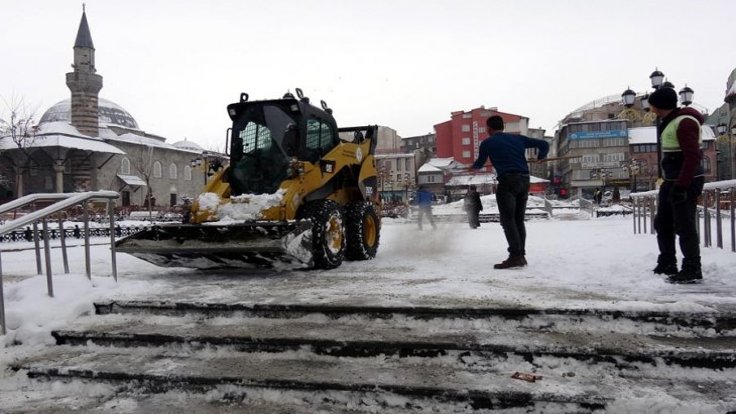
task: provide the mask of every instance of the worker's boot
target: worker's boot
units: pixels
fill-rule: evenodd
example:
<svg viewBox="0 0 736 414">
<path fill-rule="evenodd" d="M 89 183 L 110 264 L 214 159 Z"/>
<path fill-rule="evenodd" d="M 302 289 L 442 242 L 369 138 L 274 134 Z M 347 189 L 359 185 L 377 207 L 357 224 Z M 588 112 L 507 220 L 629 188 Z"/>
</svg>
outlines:
<svg viewBox="0 0 736 414">
<path fill-rule="evenodd" d="M 653 270 L 654 274 L 675 275 L 678 273 L 677 263 L 671 263 L 659 262 Z"/>
<path fill-rule="evenodd" d="M 682 270 L 668 277 L 667 282 L 678 284 L 686 284 L 697 283 L 702 280 L 702 270 L 699 258 L 694 260 L 690 259 L 683 259 Z"/>
<path fill-rule="evenodd" d="M 526 261 L 523 255 L 510 255 L 507 259 L 500 263 L 494 264 L 494 269 L 502 269 L 522 267 L 526 265 Z"/>
</svg>

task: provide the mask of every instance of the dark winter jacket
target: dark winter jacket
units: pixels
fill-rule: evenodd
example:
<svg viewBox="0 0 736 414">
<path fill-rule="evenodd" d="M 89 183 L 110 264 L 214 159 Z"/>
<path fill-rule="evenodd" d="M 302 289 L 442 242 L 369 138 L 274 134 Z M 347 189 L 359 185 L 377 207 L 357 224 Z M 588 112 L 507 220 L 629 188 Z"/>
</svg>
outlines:
<svg viewBox="0 0 736 414">
<path fill-rule="evenodd" d="M 703 155 L 700 146 L 699 136 L 701 125 L 704 120 L 703 115 L 698 111 L 689 107 L 684 108 L 676 108 L 670 114 L 663 118 L 658 130 L 658 134 L 661 134 L 668 124 L 677 117 L 683 115 L 688 115 L 698 119 L 699 123 L 694 122 L 692 119 L 683 119 L 680 123 L 677 130 L 677 136 L 680 148 L 680 151 L 674 152 L 663 152 L 661 160 L 661 165 L 664 179 L 668 181 L 675 181 L 676 187 L 687 188 L 695 177 L 704 175 L 704 171 L 701 163 Z"/>
<path fill-rule="evenodd" d="M 528 174 L 529 172 L 526 156 L 526 148 L 536 148 L 539 150 L 538 155 L 539 160 L 546 158 L 549 150 L 549 144 L 545 141 L 531 138 L 521 135 L 516 135 L 503 132 L 497 132 L 480 143 L 479 150 L 479 155 L 476 161 L 473 163 L 472 168 L 477 169 L 481 169 L 489 157 L 495 169 L 498 177 L 502 177 L 506 174 L 511 173 L 517 173 Z"/>
<path fill-rule="evenodd" d="M 464 202 L 464 206 L 467 211 L 472 211 L 476 212 L 484 210 L 483 208 L 479 193 L 476 191 L 470 191 L 465 195 Z"/>
</svg>

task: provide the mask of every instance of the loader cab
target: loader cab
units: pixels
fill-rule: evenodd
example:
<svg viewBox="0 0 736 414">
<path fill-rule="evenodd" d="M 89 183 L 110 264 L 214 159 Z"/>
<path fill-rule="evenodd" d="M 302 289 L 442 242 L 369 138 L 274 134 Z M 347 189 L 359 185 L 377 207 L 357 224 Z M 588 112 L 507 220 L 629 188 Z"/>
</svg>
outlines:
<svg viewBox="0 0 736 414">
<path fill-rule="evenodd" d="M 228 106 L 228 112 L 233 122 L 230 138 L 230 170 L 228 179 L 233 195 L 248 194 L 271 194 L 276 192 L 287 177 L 287 171 L 291 159 L 296 158 L 302 161 L 316 163 L 339 143 L 336 123 L 330 114 L 311 105 L 303 100 L 291 98 L 275 100 L 247 102 L 247 94 L 245 100 L 241 97 L 241 101 Z"/>
</svg>

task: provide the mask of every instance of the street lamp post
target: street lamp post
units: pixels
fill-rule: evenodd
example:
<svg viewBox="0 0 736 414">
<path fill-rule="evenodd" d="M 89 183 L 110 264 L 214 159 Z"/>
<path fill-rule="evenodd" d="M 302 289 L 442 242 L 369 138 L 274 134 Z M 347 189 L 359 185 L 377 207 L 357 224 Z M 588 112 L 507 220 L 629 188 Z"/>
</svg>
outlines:
<svg viewBox="0 0 736 414">
<path fill-rule="evenodd" d="M 408 202 L 408 193 L 410 182 L 410 175 L 408 172 L 404 174 L 404 178 L 405 194 L 405 202 L 409 203 Z"/>
<path fill-rule="evenodd" d="M 726 133 L 728 128 L 725 123 L 721 122 L 716 127 L 716 131 L 718 135 L 717 142 L 724 142 L 728 144 L 729 152 L 729 177 L 732 178 L 733 174 L 730 161 L 732 156 L 731 149 L 731 139 Z M 721 160 L 720 157 L 720 152 L 717 147 L 717 165 L 718 169 L 717 174 L 717 178 L 720 180 L 725 178 L 723 172 L 720 167 Z"/>
<path fill-rule="evenodd" d="M 731 179 L 736 178 L 736 174 L 734 174 L 734 170 L 736 167 L 736 160 L 734 160 L 734 152 L 733 148 L 736 143 L 736 124 L 731 127 L 731 134 L 729 142 L 729 151 L 731 167 Z"/>
<path fill-rule="evenodd" d="M 636 176 L 640 174 L 640 169 L 639 160 L 631 159 L 628 164 L 623 164 L 623 169 L 629 176 L 630 180 L 631 192 L 637 192 L 637 185 Z"/>
</svg>

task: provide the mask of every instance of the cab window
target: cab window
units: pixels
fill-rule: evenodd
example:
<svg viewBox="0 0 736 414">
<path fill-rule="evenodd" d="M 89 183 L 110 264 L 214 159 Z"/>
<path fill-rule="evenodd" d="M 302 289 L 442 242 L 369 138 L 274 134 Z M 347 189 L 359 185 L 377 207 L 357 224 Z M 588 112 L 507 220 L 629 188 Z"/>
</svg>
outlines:
<svg viewBox="0 0 736 414">
<path fill-rule="evenodd" d="M 331 126 L 327 123 L 318 119 L 311 118 L 307 122 L 307 130 L 306 147 L 308 151 L 317 152 L 321 156 L 327 153 L 335 146 L 334 137 L 335 135 Z"/>
</svg>

